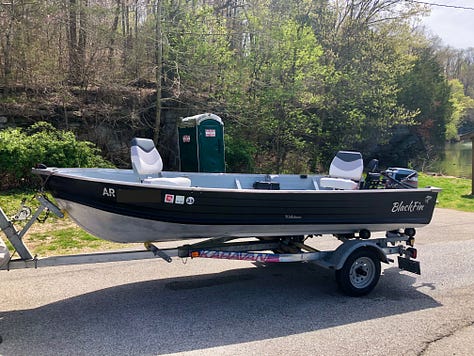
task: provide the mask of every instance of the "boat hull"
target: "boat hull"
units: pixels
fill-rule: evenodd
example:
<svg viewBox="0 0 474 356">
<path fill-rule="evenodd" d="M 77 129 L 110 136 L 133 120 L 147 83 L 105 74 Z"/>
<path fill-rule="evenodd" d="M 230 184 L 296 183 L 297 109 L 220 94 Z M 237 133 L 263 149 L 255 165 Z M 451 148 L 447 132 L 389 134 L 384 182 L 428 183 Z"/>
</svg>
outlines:
<svg viewBox="0 0 474 356">
<path fill-rule="evenodd" d="M 190 187 L 186 188 L 148 185 L 137 183 L 82 177 L 50 171 L 43 173 L 45 177 L 45 189 L 51 192 L 58 202 L 80 226 L 99 238 L 126 243 L 175 240 L 199 238 L 286 236 L 313 234 L 341 234 L 356 233 L 362 230 L 385 231 L 423 226 L 431 221 L 438 191 L 431 189 L 383 189 L 344 191 L 322 190 L 263 190 Z"/>
</svg>

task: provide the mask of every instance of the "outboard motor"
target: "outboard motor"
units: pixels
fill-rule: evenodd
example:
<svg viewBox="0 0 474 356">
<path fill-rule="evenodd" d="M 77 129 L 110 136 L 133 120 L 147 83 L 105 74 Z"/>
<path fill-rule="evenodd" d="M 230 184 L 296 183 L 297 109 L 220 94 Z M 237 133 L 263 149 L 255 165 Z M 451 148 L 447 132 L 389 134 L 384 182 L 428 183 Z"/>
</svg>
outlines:
<svg viewBox="0 0 474 356">
<path fill-rule="evenodd" d="M 390 167 L 384 172 L 384 176 L 388 178 L 385 184 L 386 188 L 390 189 L 411 188 L 418 188 L 418 175 L 417 171 L 411 169 L 403 168 L 398 168 Z"/>
</svg>

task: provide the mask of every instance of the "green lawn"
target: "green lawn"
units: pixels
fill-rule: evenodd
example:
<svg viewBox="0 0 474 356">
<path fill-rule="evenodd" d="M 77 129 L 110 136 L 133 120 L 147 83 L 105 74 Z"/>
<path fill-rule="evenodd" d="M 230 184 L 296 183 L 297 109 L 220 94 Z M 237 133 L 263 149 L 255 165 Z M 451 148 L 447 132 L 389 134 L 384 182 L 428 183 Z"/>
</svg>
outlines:
<svg viewBox="0 0 474 356">
<path fill-rule="evenodd" d="M 446 177 L 429 176 L 424 174 L 420 174 L 419 179 L 419 187 L 435 186 L 443 189 L 438 196 L 438 207 L 458 210 L 470 212 L 474 212 L 474 196 L 471 195 L 471 180 L 469 179 Z"/>
<path fill-rule="evenodd" d="M 52 255 L 58 255 L 80 253 L 124 248 L 125 245 L 111 242 L 99 239 L 89 234 L 77 226 L 67 217 L 63 219 L 57 217 L 53 214 L 50 214 L 45 222 L 36 222 L 24 237 L 24 240 L 33 255 L 44 257 Z M 0 192 L 0 206 L 7 216 L 11 217 L 17 212 L 21 205 L 22 200 L 25 199 L 25 205 L 29 206 L 33 213 L 39 205 L 37 201 L 34 197 L 36 193 L 32 190 L 11 190 Z M 18 231 L 25 225 L 24 221 L 14 223 Z M 12 251 L 12 247 L 1 232 L 1 237 L 6 243 Z M 40 219 L 45 217 L 44 213 Z"/>
</svg>

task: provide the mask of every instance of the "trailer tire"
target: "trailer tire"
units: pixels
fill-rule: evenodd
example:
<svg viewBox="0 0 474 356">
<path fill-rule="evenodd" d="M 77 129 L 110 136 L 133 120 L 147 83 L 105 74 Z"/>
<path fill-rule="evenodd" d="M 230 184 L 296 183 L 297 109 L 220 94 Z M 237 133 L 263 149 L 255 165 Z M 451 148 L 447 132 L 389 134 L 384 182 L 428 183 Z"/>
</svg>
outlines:
<svg viewBox="0 0 474 356">
<path fill-rule="evenodd" d="M 374 289 L 380 278 L 381 268 L 380 257 L 377 252 L 370 248 L 360 248 L 351 253 L 346 259 L 342 268 L 336 271 L 336 281 L 340 289 L 344 294 L 357 297 L 365 295 L 369 293 Z"/>
</svg>

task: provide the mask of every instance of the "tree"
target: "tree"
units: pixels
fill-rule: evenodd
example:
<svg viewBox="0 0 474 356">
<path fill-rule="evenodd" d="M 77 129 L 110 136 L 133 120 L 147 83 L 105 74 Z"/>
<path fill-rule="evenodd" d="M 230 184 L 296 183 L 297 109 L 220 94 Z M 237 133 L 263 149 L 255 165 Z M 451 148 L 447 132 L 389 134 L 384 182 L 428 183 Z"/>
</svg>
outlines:
<svg viewBox="0 0 474 356">
<path fill-rule="evenodd" d="M 163 67 L 162 62 L 163 62 L 162 27 L 162 5 L 161 0 L 156 0 L 155 6 L 156 8 L 155 22 L 156 20 L 155 29 L 155 66 L 156 94 L 156 105 L 155 122 L 153 130 L 153 140 L 157 145 L 159 137 L 161 120 L 161 112 L 162 108 L 161 104 L 162 90 L 162 71 Z"/>
<path fill-rule="evenodd" d="M 458 140 L 458 133 L 460 129 L 466 120 L 469 110 L 474 110 L 474 99 L 464 94 L 464 87 L 460 80 L 456 79 L 451 79 L 449 83 L 451 91 L 450 103 L 452 107 L 452 112 L 451 117 L 448 118 L 446 124 L 446 140 Z"/>
<path fill-rule="evenodd" d="M 225 118 L 227 135 L 232 136 L 233 152 L 244 141 L 247 148 L 235 156 L 254 156 L 255 164 L 234 164 L 267 171 L 305 171 L 325 168 L 338 149 L 360 150 L 366 155 L 374 154 L 401 132 L 411 132 L 413 137 L 422 137 L 426 147 L 439 147 L 447 131 L 452 138 L 456 122 L 469 124 L 472 112 L 467 109 L 458 119 L 450 114 L 450 101 L 458 109 L 462 96 L 451 96 L 443 75 L 459 78 L 464 87 L 464 96 L 473 95 L 473 51 L 445 51 L 446 65 L 435 67 L 441 55 L 439 48 L 430 54 L 425 51 L 431 45 L 417 32 L 413 32 L 412 21 L 426 10 L 417 2 L 394 0 L 318 0 L 197 0 L 193 1 L 133 0 L 32 0 L 0 3 L 0 81 L 8 87 L 16 82 L 38 91 L 51 93 L 52 102 L 59 106 L 54 112 L 63 112 L 67 124 L 73 111 L 81 123 L 104 120 L 109 126 L 121 122 L 140 129 L 140 134 L 151 135 L 161 149 L 172 147 L 176 118 L 202 112 L 214 112 Z M 88 116 L 86 108 L 92 101 L 100 110 L 99 115 Z M 31 105 L 31 97 L 14 97 L 24 106 Z M 126 91 L 135 91 L 139 100 L 127 100 Z M 120 110 L 129 105 L 131 113 Z"/>
<path fill-rule="evenodd" d="M 69 64 L 68 80 L 72 85 L 84 84 L 84 76 L 86 56 L 86 49 L 88 24 L 87 17 L 87 8 L 89 5 L 89 0 L 69 0 L 68 5 L 68 42 Z"/>
<path fill-rule="evenodd" d="M 413 67 L 407 74 L 400 78 L 400 84 L 401 90 L 398 96 L 399 104 L 411 111 L 417 113 L 414 119 L 415 126 L 414 133 L 421 138 L 424 146 L 422 149 L 426 154 L 425 159 L 432 160 L 441 153 L 447 136 L 446 133 L 447 125 L 452 116 L 451 90 L 448 82 L 444 76 L 442 67 L 438 61 L 432 48 L 423 48 L 417 51 Z"/>
<path fill-rule="evenodd" d="M 388 142 L 396 125 L 403 123 L 407 124 L 413 114 L 397 104 L 398 80 L 410 67 L 410 55 L 404 43 L 411 40 L 408 35 L 409 19 L 423 9 L 415 5 L 392 0 L 372 1 L 348 1 L 326 2 L 324 7 L 316 7 L 312 10 L 311 23 L 315 33 L 324 50 L 322 61 L 331 69 L 332 73 L 324 83 L 323 105 L 315 109 L 321 120 L 321 135 L 317 149 L 317 160 L 326 165 L 338 149 L 355 149 L 369 155 Z"/>
<path fill-rule="evenodd" d="M 246 28 L 244 34 L 245 41 L 239 60 L 240 70 L 239 85 L 226 91 L 227 108 L 232 117 L 239 117 L 238 132 L 258 144 L 257 159 L 265 157 L 262 169 L 279 172 L 291 169 L 308 170 L 307 138 L 311 131 L 311 126 L 308 122 L 315 117 L 308 110 L 318 102 L 318 84 L 326 77 L 325 68 L 318 62 L 323 52 L 317 42 L 311 28 L 288 17 L 278 18 L 264 15 L 274 10 L 259 4 L 259 8 L 251 8 L 245 15 Z M 288 159 L 290 154 L 298 156 L 298 160 Z"/>
</svg>

